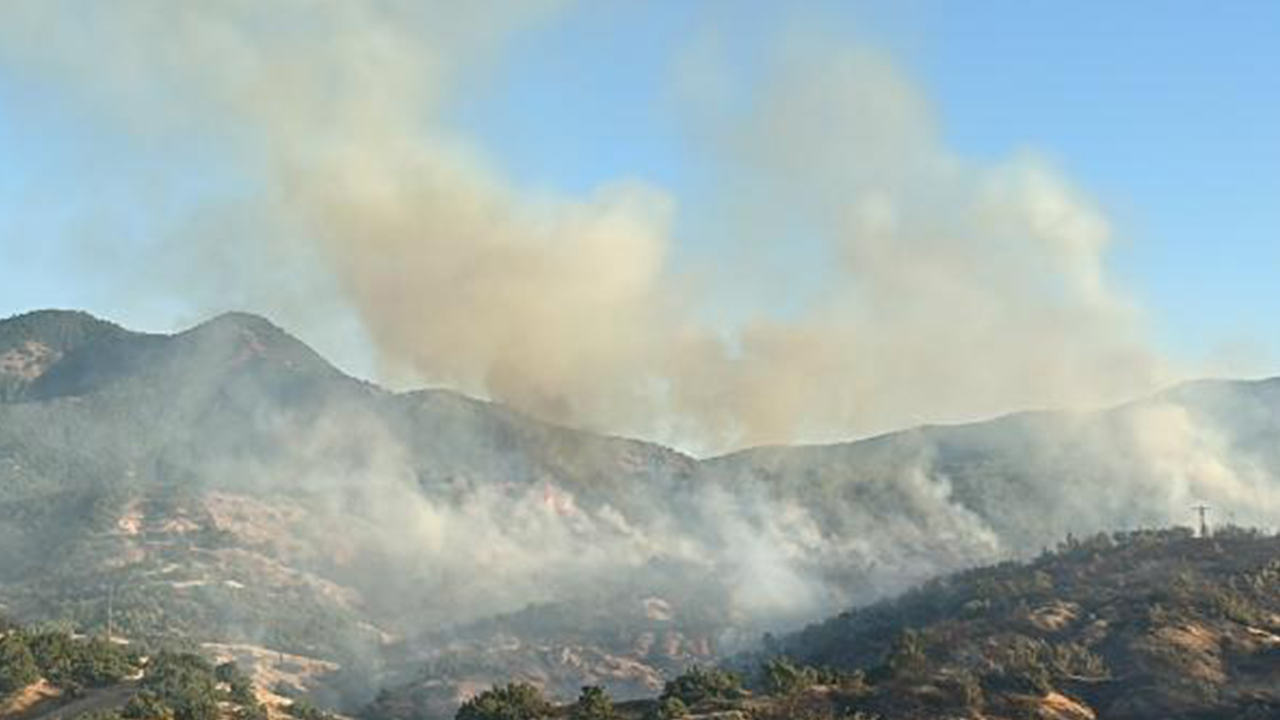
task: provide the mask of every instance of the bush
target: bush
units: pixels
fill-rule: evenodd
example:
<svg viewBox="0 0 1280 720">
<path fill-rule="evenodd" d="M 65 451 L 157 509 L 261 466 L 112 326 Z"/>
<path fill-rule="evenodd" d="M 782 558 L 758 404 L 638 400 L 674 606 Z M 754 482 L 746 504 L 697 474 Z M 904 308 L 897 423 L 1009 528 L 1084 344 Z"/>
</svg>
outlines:
<svg viewBox="0 0 1280 720">
<path fill-rule="evenodd" d="M 900 679 L 909 679 L 918 678 L 927 672 L 929 664 L 924 641 L 918 632 L 908 629 L 901 634 L 887 658 L 887 664 L 894 677 Z"/>
<path fill-rule="evenodd" d="M 551 707 L 537 688 L 527 683 L 514 682 L 504 686 L 496 686 L 479 694 L 462 704 L 455 716 L 456 720 L 533 720 L 549 715 Z"/>
<path fill-rule="evenodd" d="M 764 663 L 761 669 L 762 683 L 764 691 L 772 695 L 788 695 L 802 691 L 818 683 L 820 674 L 812 668 L 797 665 L 787 658 L 783 657 L 770 660 Z"/>
<path fill-rule="evenodd" d="M 580 696 L 571 710 L 570 716 L 572 720 L 609 720 L 616 716 L 611 698 L 603 688 L 598 686 L 587 686 L 582 688 Z"/>
<path fill-rule="evenodd" d="M 329 720 L 334 716 L 317 707 L 305 698 L 300 698 L 291 703 L 287 708 L 288 714 L 300 720 Z"/>
<path fill-rule="evenodd" d="M 155 695 L 159 703 L 170 708 L 176 720 L 218 720 L 218 704 L 217 681 L 214 670 L 210 663 L 198 655 L 165 651 L 158 654 L 150 663 L 142 686 Z"/>
<path fill-rule="evenodd" d="M 242 706 L 234 714 L 234 720 L 268 720 L 269 715 L 265 707 L 261 704 L 255 703 Z"/>
<path fill-rule="evenodd" d="M 40 673 L 34 657 L 22 636 L 14 631 L 0 639 L 0 698 L 6 697 L 25 688 L 38 680 Z"/>
<path fill-rule="evenodd" d="M 979 710 L 985 705 L 985 694 L 980 679 L 971 672 L 966 671 L 958 674 L 950 680 L 950 684 L 958 702 L 961 707 L 972 710 Z"/>
<path fill-rule="evenodd" d="M 130 698 L 121 712 L 121 716 L 127 720 L 172 720 L 174 716 L 173 710 L 161 701 L 158 695 L 150 691 L 143 691 Z"/>
<path fill-rule="evenodd" d="M 661 699 L 677 698 L 687 705 L 693 705 L 708 700 L 723 700 L 739 698 L 742 694 L 741 680 L 736 674 L 715 668 L 704 668 L 695 666 L 685 673 L 666 683 Z"/>
<path fill-rule="evenodd" d="M 53 684 L 61 688 L 72 689 L 87 687 L 99 687 L 119 683 L 136 670 L 136 663 L 128 650 L 103 638 L 93 638 L 86 640 L 77 640 L 65 631 L 47 630 L 31 635 L 27 643 L 41 673 Z"/>
<path fill-rule="evenodd" d="M 239 668 L 235 662 L 228 662 L 218 665 L 215 669 L 215 677 L 217 681 L 228 686 L 228 695 L 231 701 L 242 706 L 250 706 L 256 704 L 257 700 L 254 691 L 252 680 L 249 675 Z"/>
<path fill-rule="evenodd" d="M 646 720 L 677 720 L 684 717 L 688 714 L 688 709 L 684 702 L 676 697 L 664 697 L 656 702 L 649 712 L 646 715 Z"/>
</svg>

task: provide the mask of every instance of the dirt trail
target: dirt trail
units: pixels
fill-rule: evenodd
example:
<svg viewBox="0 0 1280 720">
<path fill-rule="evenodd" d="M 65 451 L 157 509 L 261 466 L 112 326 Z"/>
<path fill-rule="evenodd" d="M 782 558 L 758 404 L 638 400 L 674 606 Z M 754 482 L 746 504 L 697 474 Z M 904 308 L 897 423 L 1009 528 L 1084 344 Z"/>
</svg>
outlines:
<svg viewBox="0 0 1280 720">
<path fill-rule="evenodd" d="M 87 690 L 81 696 L 66 702 L 47 701 L 34 706 L 22 713 L 10 716 L 12 720 L 70 720 L 82 714 L 116 709 L 124 705 L 139 690 L 136 680 L 104 688 Z"/>
</svg>

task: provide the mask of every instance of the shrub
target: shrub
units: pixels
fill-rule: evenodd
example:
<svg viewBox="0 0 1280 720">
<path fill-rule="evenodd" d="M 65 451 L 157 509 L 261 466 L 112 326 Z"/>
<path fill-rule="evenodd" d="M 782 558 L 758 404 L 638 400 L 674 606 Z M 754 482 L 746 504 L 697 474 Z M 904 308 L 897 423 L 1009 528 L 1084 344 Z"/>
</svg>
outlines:
<svg viewBox="0 0 1280 720">
<path fill-rule="evenodd" d="M 39 670 L 34 657 L 22 636 L 17 633 L 10 633 L 0 640 L 0 699 L 21 690 L 39 679 Z"/>
<path fill-rule="evenodd" d="M 136 665 L 128 650 L 103 638 L 93 638 L 86 640 L 77 640 L 65 631 L 47 630 L 32 634 L 27 642 L 41 673 L 54 685 L 69 689 L 104 686 L 119 683 L 136 670 Z"/>
<path fill-rule="evenodd" d="M 677 720 L 684 717 L 688 714 L 688 709 L 684 702 L 678 698 L 673 697 L 664 697 L 657 701 L 646 715 L 646 720 Z"/>
<path fill-rule="evenodd" d="M 228 685 L 228 694 L 231 701 L 239 705 L 248 706 L 256 704 L 256 700 L 252 680 L 235 662 L 227 662 L 219 665 L 214 669 L 216 681 Z"/>
<path fill-rule="evenodd" d="M 887 665 L 895 678 L 917 678 L 928 671 L 928 660 L 923 639 L 918 632 L 908 629 L 901 634 L 887 658 Z"/>
<path fill-rule="evenodd" d="M 580 696 L 571 710 L 570 716 L 572 720 L 609 720 L 616 716 L 611 698 L 603 688 L 598 686 L 587 686 L 582 688 Z"/>
<path fill-rule="evenodd" d="M 261 704 L 255 703 L 244 705 L 237 710 L 234 715 L 234 720 L 268 720 L 269 715 L 265 707 Z"/>
<path fill-rule="evenodd" d="M 132 696 L 121 711 L 121 716 L 129 720 L 171 720 L 174 716 L 173 710 L 162 702 L 154 692 L 144 691 Z"/>
<path fill-rule="evenodd" d="M 171 709 L 176 720 L 218 720 L 218 696 L 214 668 L 203 658 L 194 654 L 163 651 L 151 660 L 143 684 L 144 688 L 154 693 L 159 702 Z"/>
<path fill-rule="evenodd" d="M 305 698 L 300 698 L 291 703 L 287 708 L 288 714 L 300 720 L 329 720 L 334 716 L 317 707 Z"/>
<path fill-rule="evenodd" d="M 504 686 L 496 686 L 479 694 L 462 704 L 455 716 L 456 720 L 533 720 L 547 716 L 552 708 L 537 688 L 527 683 L 514 682 Z"/>
<path fill-rule="evenodd" d="M 789 695 L 804 690 L 818 683 L 818 673 L 814 669 L 797 665 L 787 658 L 783 657 L 770 660 L 764 663 L 761 669 L 762 682 L 765 692 L 774 695 Z"/>
<path fill-rule="evenodd" d="M 661 698 L 677 698 L 687 705 L 692 705 L 708 700 L 718 700 L 733 699 L 741 696 L 742 692 L 740 679 L 736 674 L 715 668 L 704 668 L 695 666 L 683 674 L 666 683 Z"/>
</svg>

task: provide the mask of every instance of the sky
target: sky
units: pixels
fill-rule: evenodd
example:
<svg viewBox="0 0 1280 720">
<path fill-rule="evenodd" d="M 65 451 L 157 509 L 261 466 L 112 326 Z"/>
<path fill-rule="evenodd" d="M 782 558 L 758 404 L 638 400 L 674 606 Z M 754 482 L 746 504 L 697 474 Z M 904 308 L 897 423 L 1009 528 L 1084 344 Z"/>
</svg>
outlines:
<svg viewBox="0 0 1280 720">
<path fill-rule="evenodd" d="M 1280 264 L 1280 79 L 1280 5 L 1249 0 L 1220 3 L 1180 0 L 1092 1 L 1064 3 L 988 0 L 977 3 L 910 1 L 822 5 L 820 17 L 835 24 L 827 29 L 884 46 L 930 90 L 952 143 L 972 154 L 996 156 L 1027 145 L 1048 154 L 1108 207 L 1120 235 L 1111 260 L 1152 315 L 1161 343 L 1190 362 L 1219 361 L 1225 354 L 1257 371 L 1280 370 L 1280 293 L 1273 282 Z M 516 171 L 530 180 L 579 189 L 619 173 L 638 172 L 696 194 L 696 171 L 682 163 L 682 137 L 661 112 L 670 60 L 691 33 L 710 32 L 695 3 L 605 4 L 602 8 L 528 39 L 496 90 L 476 100 L 465 116 Z M 746 56 L 786 16 L 779 3 L 746 3 L 725 22 L 746 36 L 738 50 Z M 616 59 L 602 65 L 585 59 L 605 46 Z M 572 132 L 547 135 L 547 128 L 572 128 Z"/>
<path fill-rule="evenodd" d="M 664 262 L 698 276 L 712 291 L 691 311 L 727 334 L 751 317 L 798 318 L 827 292 L 832 258 L 806 223 L 782 223 L 748 253 L 741 235 L 730 231 L 732 167 L 711 150 L 725 123 L 700 116 L 698 95 L 722 93 L 703 114 L 734 116 L 738 100 L 769 80 L 774 49 L 795 42 L 868 48 L 885 57 L 925 100 L 949 154 L 977 166 L 1032 152 L 1102 209 L 1112 232 L 1102 257 L 1110 283 L 1122 289 L 1157 349 L 1187 374 L 1280 374 L 1280 295 L 1273 280 L 1280 254 L 1280 4 L 1258 0 L 1025 2 L 1016 0 L 794 3 L 601 0 L 568 4 L 505 33 L 500 49 L 458 70 L 436 122 L 448 136 L 458 135 L 520 192 L 577 198 L 624 179 L 656 188 L 674 205 Z M 228 275 L 246 271 L 205 247 L 199 259 L 207 274 L 174 274 L 165 257 L 183 251 L 173 228 L 224 225 L 242 241 L 268 243 L 273 226 L 210 210 L 210 197 L 234 209 L 234 200 L 265 192 L 259 176 L 218 130 L 179 121 L 140 126 L 119 113 L 122 100 L 96 87 L 91 63 L 76 84 L 48 71 L 10 36 L 0 40 L 0 316 L 42 307 L 77 307 L 140 329 L 177 330 L 218 309 L 246 309 L 289 321 L 291 300 L 262 301 L 262 293 L 240 293 Z M 389 380 L 401 375 L 368 350 L 363 336 L 377 334 L 376 324 L 338 307 L 331 323 L 302 323 L 297 332 L 354 373 Z M 68 13 L 39 21 L 59 25 L 80 22 Z M 688 82 L 705 74 L 715 77 L 710 85 Z"/>
</svg>

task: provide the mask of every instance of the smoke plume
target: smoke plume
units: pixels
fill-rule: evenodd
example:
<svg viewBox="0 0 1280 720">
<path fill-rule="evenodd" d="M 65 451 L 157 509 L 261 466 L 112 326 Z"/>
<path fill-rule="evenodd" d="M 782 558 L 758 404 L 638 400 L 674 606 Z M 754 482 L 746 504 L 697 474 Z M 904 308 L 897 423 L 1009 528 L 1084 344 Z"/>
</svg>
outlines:
<svg viewBox="0 0 1280 720">
<path fill-rule="evenodd" d="M 642 178 L 618 178 L 579 198 L 522 187 L 449 120 L 448 110 L 470 83 L 482 83 L 510 37 L 555 20 L 559 6 L 523 3 L 374 2 L 172 3 L 133 0 L 118 3 L 30 2 L 9 6 L 0 34 L 0 58 L 48 80 L 126 128 L 223 149 L 245 191 L 209 198 L 198 217 L 178 223 L 160 255 L 185 301 L 199 307 L 237 298 L 321 338 L 336 315 L 356 318 L 386 379 L 453 386 L 561 422 L 709 450 L 757 443 L 844 438 L 926 421 L 967 419 L 1024 407 L 1093 404 L 1139 393 L 1166 376 L 1144 342 L 1140 313 L 1113 285 L 1105 266 L 1112 230 L 1098 205 L 1032 152 L 993 161 L 970 159 L 946 147 L 936 114 L 919 88 L 880 53 L 808 35 L 775 43 L 760 77 L 736 78 L 684 67 L 672 81 L 697 157 L 717 180 L 705 207 L 694 207 Z M 749 307 L 732 325 L 705 320 L 721 292 L 737 298 L 754 294 L 734 258 L 782 254 L 801 240 L 817 242 L 824 272 L 765 280 L 809 301 L 792 313 Z M 698 217 L 727 272 L 707 284 L 670 260 L 681 214 Z"/>
</svg>

